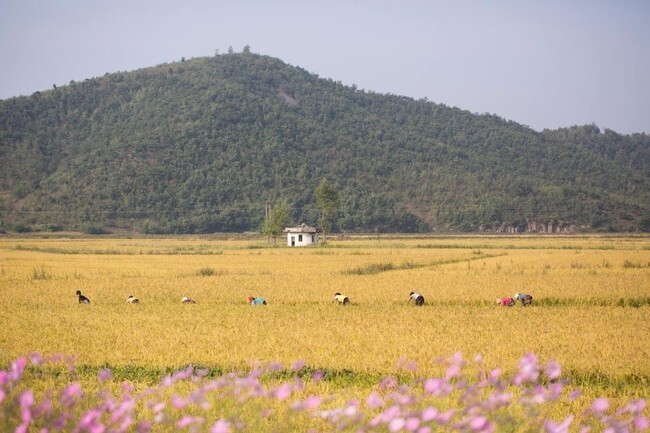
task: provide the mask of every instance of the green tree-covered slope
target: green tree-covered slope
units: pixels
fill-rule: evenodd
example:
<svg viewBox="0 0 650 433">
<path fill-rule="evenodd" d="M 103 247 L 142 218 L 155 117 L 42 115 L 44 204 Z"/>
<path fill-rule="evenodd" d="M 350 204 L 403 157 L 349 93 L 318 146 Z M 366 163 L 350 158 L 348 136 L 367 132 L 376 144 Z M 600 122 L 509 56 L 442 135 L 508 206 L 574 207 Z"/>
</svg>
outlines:
<svg viewBox="0 0 650 433">
<path fill-rule="evenodd" d="M 147 232 L 189 233 L 258 230 L 264 218 L 266 201 L 290 203 L 292 222 L 316 223 L 318 216 L 314 201 L 314 190 L 325 177 L 338 190 L 340 201 L 334 231 L 548 231 L 553 230 L 650 231 L 650 137 L 644 134 L 622 135 L 590 125 L 540 133 L 493 115 L 479 115 L 427 101 L 363 91 L 318 76 L 270 57 L 248 53 L 236 53 L 157 66 L 130 72 L 115 73 L 23 97 L 0 101 L 0 228 L 57 227 L 63 228 L 116 227 Z"/>
</svg>

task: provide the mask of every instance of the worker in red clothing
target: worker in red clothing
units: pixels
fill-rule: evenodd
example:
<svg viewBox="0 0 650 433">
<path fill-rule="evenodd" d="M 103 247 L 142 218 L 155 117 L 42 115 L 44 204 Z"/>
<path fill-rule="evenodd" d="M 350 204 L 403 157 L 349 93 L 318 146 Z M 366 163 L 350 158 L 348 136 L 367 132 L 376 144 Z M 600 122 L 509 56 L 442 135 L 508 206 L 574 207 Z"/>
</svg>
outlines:
<svg viewBox="0 0 650 433">
<path fill-rule="evenodd" d="M 511 307 L 515 305 L 515 301 L 513 298 L 507 297 L 505 298 L 496 298 L 496 303 L 497 305 Z"/>
</svg>

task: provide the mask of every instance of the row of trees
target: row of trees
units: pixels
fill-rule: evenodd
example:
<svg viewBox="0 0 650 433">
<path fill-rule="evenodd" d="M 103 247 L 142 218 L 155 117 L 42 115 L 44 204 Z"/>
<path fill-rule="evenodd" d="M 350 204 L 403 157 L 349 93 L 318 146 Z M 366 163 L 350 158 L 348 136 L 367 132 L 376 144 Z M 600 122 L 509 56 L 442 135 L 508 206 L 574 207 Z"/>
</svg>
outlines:
<svg viewBox="0 0 650 433">
<path fill-rule="evenodd" d="M 319 216 L 318 222 L 323 234 L 322 242 L 325 243 L 327 235 L 330 231 L 338 209 L 340 205 L 340 201 L 338 191 L 329 183 L 327 179 L 323 179 L 315 191 L 315 201 Z M 290 207 L 287 201 L 285 200 L 277 203 L 271 207 L 267 215 L 261 230 L 263 234 L 268 236 L 270 242 L 272 238 L 274 245 L 278 236 L 282 235 L 284 229 L 290 221 Z"/>
</svg>

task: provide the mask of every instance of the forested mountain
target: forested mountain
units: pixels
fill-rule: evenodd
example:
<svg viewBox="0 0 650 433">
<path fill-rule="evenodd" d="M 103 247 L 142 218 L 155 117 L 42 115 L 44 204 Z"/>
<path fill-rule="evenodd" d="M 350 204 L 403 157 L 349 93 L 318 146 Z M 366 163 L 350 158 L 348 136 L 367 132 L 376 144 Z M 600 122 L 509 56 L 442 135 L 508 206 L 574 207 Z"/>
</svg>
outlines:
<svg viewBox="0 0 650 433">
<path fill-rule="evenodd" d="M 339 192 L 340 205 L 333 229 L 337 231 L 419 232 L 428 231 L 650 231 L 650 136 L 645 134 L 621 135 L 592 125 L 540 132 L 493 115 L 479 115 L 427 101 L 363 91 L 318 76 L 270 57 L 244 52 L 195 59 L 128 72 L 115 73 L 0 102 L 0 230 L 27 230 L 31 228 L 108 230 L 119 228 L 151 233 L 196 233 L 259 230 L 265 214 L 265 202 L 288 201 L 293 223 L 318 221 L 313 192 L 325 177 Z"/>
</svg>

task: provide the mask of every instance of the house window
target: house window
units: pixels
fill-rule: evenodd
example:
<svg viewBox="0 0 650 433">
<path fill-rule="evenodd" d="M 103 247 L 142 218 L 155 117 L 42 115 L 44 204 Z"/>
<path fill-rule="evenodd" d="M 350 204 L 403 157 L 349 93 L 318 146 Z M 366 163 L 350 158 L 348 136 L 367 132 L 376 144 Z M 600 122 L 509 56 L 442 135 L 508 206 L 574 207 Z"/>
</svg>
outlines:
<svg viewBox="0 0 650 433">
<path fill-rule="evenodd" d="M 303 241 L 303 236 L 301 235 L 298 236 L 298 241 L 301 242 Z"/>
<path fill-rule="evenodd" d="M 312 234 L 311 238 L 311 242 L 314 243 L 315 243 L 315 235 Z"/>
</svg>

